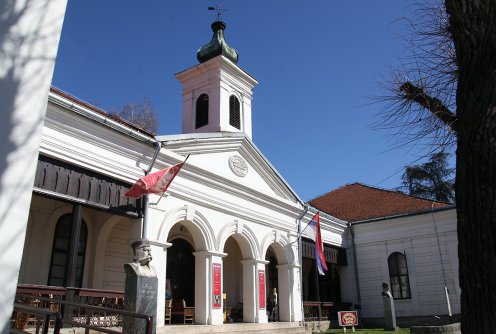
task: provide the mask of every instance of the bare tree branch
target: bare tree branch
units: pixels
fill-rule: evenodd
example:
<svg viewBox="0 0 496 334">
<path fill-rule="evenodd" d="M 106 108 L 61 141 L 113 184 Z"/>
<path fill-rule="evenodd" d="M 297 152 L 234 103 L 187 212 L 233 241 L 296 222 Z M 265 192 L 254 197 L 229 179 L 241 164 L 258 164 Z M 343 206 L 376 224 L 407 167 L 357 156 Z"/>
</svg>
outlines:
<svg viewBox="0 0 496 334">
<path fill-rule="evenodd" d="M 400 59 L 400 65 L 392 69 L 389 81 L 383 83 L 382 95 L 372 98 L 383 105 L 378 115 L 374 128 L 390 130 L 390 137 L 394 139 L 391 149 L 407 147 L 411 150 L 418 149 L 420 154 L 426 157 L 438 151 L 451 151 L 456 145 L 457 130 L 456 99 L 456 92 L 458 81 L 458 70 L 455 51 L 450 29 L 448 17 L 443 3 L 438 0 L 433 2 L 420 0 L 415 6 L 413 19 L 405 19 L 412 32 L 404 38 L 407 49 L 406 55 Z"/>
<path fill-rule="evenodd" d="M 416 86 L 410 82 L 406 82 L 398 89 L 404 93 L 404 98 L 408 100 L 416 102 L 424 108 L 430 111 L 434 115 L 439 118 L 442 122 L 448 126 L 456 133 L 457 118 L 455 114 L 450 110 L 437 98 L 432 97 L 425 93 L 425 91 L 421 88 Z"/>
<path fill-rule="evenodd" d="M 134 102 L 126 104 L 121 108 L 111 108 L 110 114 L 114 116 L 125 120 L 133 124 L 138 127 L 150 132 L 156 133 L 159 127 L 158 116 L 153 107 L 149 99 L 145 97 L 142 102 L 134 103 Z"/>
</svg>

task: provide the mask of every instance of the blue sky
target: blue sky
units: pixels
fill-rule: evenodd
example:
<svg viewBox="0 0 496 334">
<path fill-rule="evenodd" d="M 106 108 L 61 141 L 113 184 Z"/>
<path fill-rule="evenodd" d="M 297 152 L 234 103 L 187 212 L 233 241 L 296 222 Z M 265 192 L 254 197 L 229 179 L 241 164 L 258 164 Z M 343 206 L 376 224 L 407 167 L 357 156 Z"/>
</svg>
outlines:
<svg viewBox="0 0 496 334">
<path fill-rule="evenodd" d="M 417 160 L 419 154 L 407 148 L 390 150 L 394 142 L 387 136 L 392 133 L 371 129 L 382 106 L 370 98 L 384 93 L 379 86 L 388 78 L 391 66 L 399 63 L 407 47 L 403 37 L 408 33 L 408 23 L 400 18 L 412 16 L 414 1 L 397 0 L 353 1 L 314 0 L 304 1 L 282 0 L 224 0 L 222 19 L 227 25 L 225 35 L 227 42 L 239 52 L 238 65 L 257 79 L 260 84 L 254 89 L 253 110 L 253 141 L 261 151 L 303 200 L 309 200 L 348 183 L 359 182 L 388 189 L 400 186 L 403 167 Z M 173 75 L 197 64 L 196 55 L 197 49 L 211 40 L 210 24 L 216 19 L 215 13 L 206 9 L 218 2 L 194 0 L 153 0 L 141 1 L 119 0 L 69 0 L 52 85 L 106 110 L 148 98 L 159 115 L 160 135 L 181 133 L 181 86 Z"/>
</svg>

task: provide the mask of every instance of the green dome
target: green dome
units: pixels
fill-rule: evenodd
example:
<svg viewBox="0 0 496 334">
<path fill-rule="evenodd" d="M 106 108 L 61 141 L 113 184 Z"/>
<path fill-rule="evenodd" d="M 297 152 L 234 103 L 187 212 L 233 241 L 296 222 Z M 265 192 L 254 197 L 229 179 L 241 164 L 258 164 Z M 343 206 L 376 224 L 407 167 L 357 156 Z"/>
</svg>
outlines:
<svg viewBox="0 0 496 334">
<path fill-rule="evenodd" d="M 213 36 L 209 44 L 203 46 L 198 50 L 197 54 L 197 58 L 200 63 L 202 63 L 217 56 L 222 55 L 226 57 L 235 63 L 237 63 L 238 59 L 238 54 L 236 50 L 228 45 L 227 44 L 224 38 L 224 32 L 226 25 L 223 21 L 215 21 L 211 26 L 213 32 Z"/>
</svg>

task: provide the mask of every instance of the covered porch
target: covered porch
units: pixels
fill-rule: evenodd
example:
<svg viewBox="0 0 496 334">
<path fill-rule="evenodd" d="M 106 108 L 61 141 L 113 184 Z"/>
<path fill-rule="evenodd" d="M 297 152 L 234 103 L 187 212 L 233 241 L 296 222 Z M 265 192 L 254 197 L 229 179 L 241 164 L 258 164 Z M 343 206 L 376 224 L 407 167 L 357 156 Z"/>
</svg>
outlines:
<svg viewBox="0 0 496 334">
<path fill-rule="evenodd" d="M 66 301 L 118 310 L 123 310 L 125 273 L 123 268 L 124 264 L 132 261 L 133 257 L 130 241 L 140 237 L 141 202 L 121 196 L 130 186 L 119 181 L 40 154 L 38 162 L 19 277 L 15 303 L 53 311 L 61 311 L 69 319 L 77 319 L 86 316 L 81 309 L 75 308 L 69 311 L 60 307 L 60 301 Z M 115 315 L 101 316 L 90 316 L 92 324 L 119 325 L 121 319 Z M 33 319 L 25 319 L 14 312 L 11 325 L 14 329 L 36 324 Z"/>
</svg>

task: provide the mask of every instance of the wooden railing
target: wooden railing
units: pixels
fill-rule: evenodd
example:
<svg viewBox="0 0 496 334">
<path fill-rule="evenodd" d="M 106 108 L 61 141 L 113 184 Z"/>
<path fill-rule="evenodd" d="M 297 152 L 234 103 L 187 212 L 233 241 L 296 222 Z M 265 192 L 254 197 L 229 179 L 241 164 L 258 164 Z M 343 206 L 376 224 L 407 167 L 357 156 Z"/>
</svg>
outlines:
<svg viewBox="0 0 496 334">
<path fill-rule="evenodd" d="M 68 288 L 51 286 L 33 285 L 18 285 L 16 299 L 16 303 L 36 308 L 43 309 L 55 312 L 66 313 L 63 321 L 69 321 L 82 322 L 101 327 L 118 327 L 122 326 L 122 318 L 121 313 L 124 303 L 124 293 L 120 291 L 76 288 Z M 33 327 L 39 323 L 36 317 L 30 317 L 22 312 L 14 312 L 12 318 L 12 328 L 22 329 L 28 327 Z"/>
<path fill-rule="evenodd" d="M 51 326 L 54 333 L 58 333 L 60 329 L 62 324 L 62 319 L 59 311 L 52 311 L 41 308 L 29 306 L 17 303 L 14 303 L 14 314 L 22 315 L 26 318 L 30 317 L 33 322 L 34 333 L 39 334 L 41 329 L 41 334 L 47 334 Z M 16 323 L 15 325 L 10 327 L 10 333 L 25 333 L 25 326 L 20 326 Z"/>
<path fill-rule="evenodd" d="M 321 321 L 328 320 L 332 319 L 334 315 L 334 311 L 336 308 L 336 303 L 332 302 L 308 301 L 303 301 L 304 313 L 304 317 L 305 321 Z"/>
<path fill-rule="evenodd" d="M 139 333 L 152 334 L 153 328 L 153 319 L 151 316 L 122 310 L 111 309 L 97 306 L 85 305 L 68 301 L 58 300 L 56 302 L 61 310 L 80 308 L 85 317 L 73 317 L 69 319 L 65 319 L 61 317 L 59 312 L 50 312 L 58 314 L 53 330 L 53 334 L 59 334 L 60 325 L 67 327 L 73 327 L 84 328 L 86 333 L 90 333 L 90 330 L 101 333 L 116 334 L 122 334 L 122 327 L 118 326 L 101 324 L 99 319 L 104 315 L 112 314 L 120 319 L 127 318 L 141 319 L 144 323 L 143 330 Z M 16 304 L 14 309 L 19 312 L 27 312 L 29 315 L 38 313 L 42 313 L 40 308 L 26 307 L 24 305 Z M 48 332 L 50 325 L 47 321 L 51 314 L 47 314 L 40 325 L 40 321 L 37 317 L 36 328 L 36 333 L 39 334 L 39 328 L 43 325 L 43 334 Z M 12 332 L 19 333 L 26 333 L 27 328 L 22 328 L 20 330 L 16 329 L 10 331 Z M 51 298 L 38 297 L 39 300 L 45 302 L 51 302 Z M 107 328 L 109 327 L 118 327 L 116 328 Z M 95 323 L 95 318 L 97 319 Z"/>
</svg>

